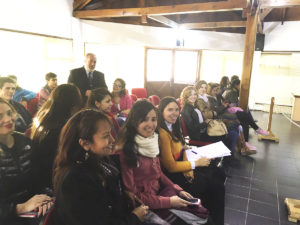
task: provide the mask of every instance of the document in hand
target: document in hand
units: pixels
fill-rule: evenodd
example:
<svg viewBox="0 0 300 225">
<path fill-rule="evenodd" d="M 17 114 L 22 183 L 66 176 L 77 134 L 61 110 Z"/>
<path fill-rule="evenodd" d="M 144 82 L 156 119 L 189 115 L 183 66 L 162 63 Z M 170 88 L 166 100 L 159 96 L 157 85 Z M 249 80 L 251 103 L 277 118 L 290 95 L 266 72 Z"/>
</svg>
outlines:
<svg viewBox="0 0 300 225">
<path fill-rule="evenodd" d="M 215 143 L 200 147 L 193 146 L 191 149 L 186 150 L 186 154 L 189 161 L 195 161 L 200 158 L 202 157 L 213 158 L 217 158 L 226 156 L 230 156 L 231 154 L 230 150 L 223 144 L 224 143 L 220 141 Z"/>
</svg>

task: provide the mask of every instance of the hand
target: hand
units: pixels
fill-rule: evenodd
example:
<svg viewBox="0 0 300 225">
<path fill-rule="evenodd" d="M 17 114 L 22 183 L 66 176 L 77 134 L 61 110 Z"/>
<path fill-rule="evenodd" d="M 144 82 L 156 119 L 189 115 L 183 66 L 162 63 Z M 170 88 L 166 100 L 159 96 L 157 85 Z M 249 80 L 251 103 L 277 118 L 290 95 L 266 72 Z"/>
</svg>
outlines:
<svg viewBox="0 0 300 225">
<path fill-rule="evenodd" d="M 201 158 L 200 158 L 196 161 L 195 162 L 195 166 L 198 167 L 206 167 L 210 165 L 210 161 L 211 161 L 209 158 L 203 157 Z"/>
<path fill-rule="evenodd" d="M 208 124 L 211 120 L 212 119 L 206 119 L 205 122 L 206 123 Z"/>
<path fill-rule="evenodd" d="M 85 93 L 85 96 L 89 97 L 91 94 L 91 90 L 87 90 Z"/>
<path fill-rule="evenodd" d="M 181 191 L 180 190 L 179 195 L 184 198 L 189 199 L 193 198 L 193 197 L 190 193 L 183 191 Z"/>
<path fill-rule="evenodd" d="M 170 198 L 171 207 L 176 208 L 186 207 L 191 204 L 191 203 L 181 198 L 176 195 L 171 197 Z"/>
<path fill-rule="evenodd" d="M 190 149 L 193 147 L 185 144 L 182 148 L 185 150 Z"/>
<path fill-rule="evenodd" d="M 132 213 L 136 215 L 139 219 L 141 221 L 143 221 L 148 212 L 149 207 L 144 205 L 142 205 L 138 207 L 133 210 Z"/>
<path fill-rule="evenodd" d="M 51 207 L 52 204 L 51 199 L 49 196 L 42 194 L 40 195 L 36 195 L 34 196 L 24 203 L 20 204 L 17 204 L 16 209 L 17 214 L 20 214 L 30 212 L 34 210 L 38 210 L 38 216 L 47 212 L 44 210 L 46 210 Z"/>
</svg>

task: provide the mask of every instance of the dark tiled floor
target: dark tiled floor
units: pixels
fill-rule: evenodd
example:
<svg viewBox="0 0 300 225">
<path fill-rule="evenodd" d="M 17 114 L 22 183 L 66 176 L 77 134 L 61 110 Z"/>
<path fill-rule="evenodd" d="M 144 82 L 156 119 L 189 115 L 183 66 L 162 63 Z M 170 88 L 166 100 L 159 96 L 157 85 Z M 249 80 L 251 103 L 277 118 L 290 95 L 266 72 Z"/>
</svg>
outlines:
<svg viewBox="0 0 300 225">
<path fill-rule="evenodd" d="M 240 164 L 230 168 L 228 172 L 230 176 L 226 181 L 225 212 L 225 225 L 288 225 L 295 224 L 288 221 L 287 210 L 284 203 L 285 197 L 300 199 L 300 128 L 294 125 L 281 114 L 273 114 L 272 130 L 280 139 L 279 143 L 268 141 L 258 141 L 254 131 L 250 129 L 250 143 L 256 146 L 258 150 L 256 155 L 246 157 L 236 156 L 240 160 Z M 254 118 L 258 120 L 258 125 L 263 128 L 266 128 L 268 123 L 268 113 L 258 112 L 253 112 Z M 299 220 L 297 224 L 300 224 Z"/>
</svg>

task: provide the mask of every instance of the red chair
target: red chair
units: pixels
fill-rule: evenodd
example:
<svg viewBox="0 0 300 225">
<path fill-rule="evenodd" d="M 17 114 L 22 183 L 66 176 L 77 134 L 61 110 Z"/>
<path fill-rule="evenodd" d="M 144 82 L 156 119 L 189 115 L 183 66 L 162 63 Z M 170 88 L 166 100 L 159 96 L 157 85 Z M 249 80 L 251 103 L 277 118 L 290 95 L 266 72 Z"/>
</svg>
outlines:
<svg viewBox="0 0 300 225">
<path fill-rule="evenodd" d="M 133 104 L 134 103 L 137 101 L 137 96 L 135 94 L 131 94 L 130 96 Z"/>
<path fill-rule="evenodd" d="M 38 108 L 39 94 L 38 92 L 36 98 L 34 98 L 28 101 L 27 104 L 27 109 L 32 116 L 34 117 L 36 113 L 38 110 Z"/>
<path fill-rule="evenodd" d="M 182 116 L 180 116 L 181 123 L 182 133 L 184 138 L 187 139 L 188 139 L 188 143 L 189 145 L 200 146 L 204 146 L 212 143 L 210 142 L 203 141 L 193 140 L 189 139 L 188 134 L 187 128 L 185 124 L 184 120 Z"/>
<path fill-rule="evenodd" d="M 177 98 L 176 100 L 179 107 L 179 111 L 181 111 L 182 106 L 181 102 L 181 98 Z"/>
<path fill-rule="evenodd" d="M 148 98 L 151 103 L 155 106 L 158 106 L 160 102 L 160 97 L 156 95 L 150 95 L 152 96 L 148 96 L 150 97 Z"/>
<path fill-rule="evenodd" d="M 147 98 L 148 94 L 147 96 L 147 92 L 145 88 L 132 88 L 131 93 L 132 94 L 136 95 L 138 99 L 142 99 Z"/>
<path fill-rule="evenodd" d="M 49 211 L 45 217 L 46 218 L 42 221 L 41 222 L 40 224 L 47 225 L 52 225 L 54 224 L 53 217 L 53 206 Z"/>
</svg>

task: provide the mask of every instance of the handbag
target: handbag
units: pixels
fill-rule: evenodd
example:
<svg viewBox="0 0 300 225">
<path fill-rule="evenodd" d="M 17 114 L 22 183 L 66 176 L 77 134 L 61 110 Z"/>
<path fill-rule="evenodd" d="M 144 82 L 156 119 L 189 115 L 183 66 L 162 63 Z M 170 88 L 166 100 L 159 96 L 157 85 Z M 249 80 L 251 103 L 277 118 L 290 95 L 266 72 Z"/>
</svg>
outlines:
<svg viewBox="0 0 300 225">
<path fill-rule="evenodd" d="M 207 126 L 207 134 L 210 136 L 222 136 L 228 134 L 228 132 L 225 124 L 220 120 L 210 120 L 210 121 Z"/>
</svg>

